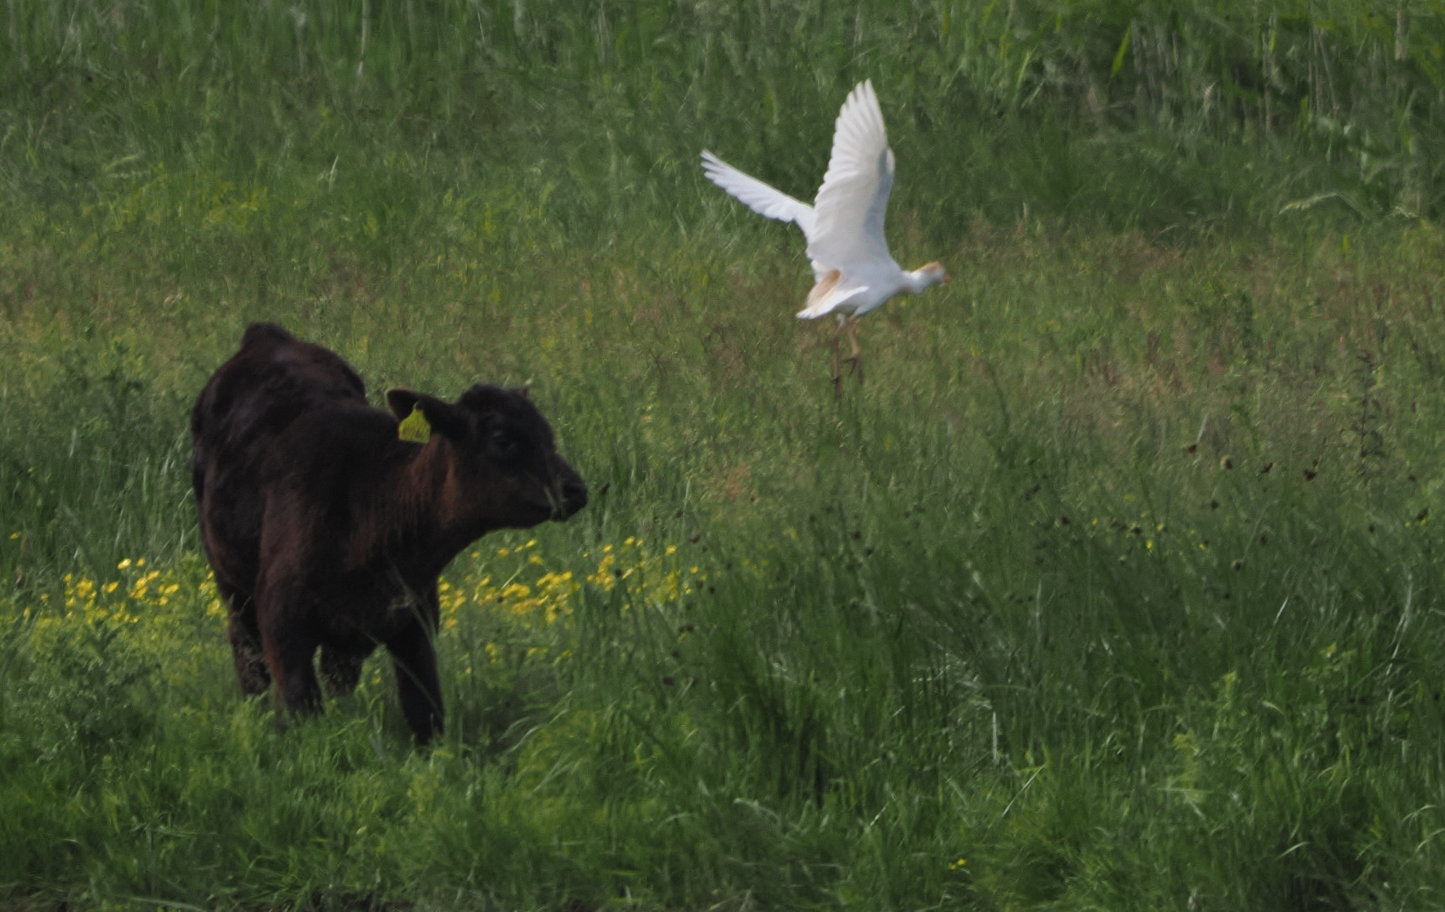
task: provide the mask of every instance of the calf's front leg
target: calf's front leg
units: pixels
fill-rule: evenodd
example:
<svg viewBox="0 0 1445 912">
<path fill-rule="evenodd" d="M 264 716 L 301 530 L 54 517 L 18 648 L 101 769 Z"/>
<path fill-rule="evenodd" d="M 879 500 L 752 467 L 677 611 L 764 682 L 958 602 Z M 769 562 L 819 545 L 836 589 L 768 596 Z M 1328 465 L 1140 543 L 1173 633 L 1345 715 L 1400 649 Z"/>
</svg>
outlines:
<svg viewBox="0 0 1445 912">
<path fill-rule="evenodd" d="M 443 729 L 443 707 L 432 630 L 419 619 L 385 644 L 393 659 L 400 702 L 405 717 L 419 744 L 426 744 Z"/>
<path fill-rule="evenodd" d="M 320 677 L 327 695 L 333 697 L 347 696 L 356 690 L 362 671 L 364 661 L 370 650 L 362 651 L 343 649 L 334 645 L 323 645 L 321 649 L 320 668 Z"/>
</svg>

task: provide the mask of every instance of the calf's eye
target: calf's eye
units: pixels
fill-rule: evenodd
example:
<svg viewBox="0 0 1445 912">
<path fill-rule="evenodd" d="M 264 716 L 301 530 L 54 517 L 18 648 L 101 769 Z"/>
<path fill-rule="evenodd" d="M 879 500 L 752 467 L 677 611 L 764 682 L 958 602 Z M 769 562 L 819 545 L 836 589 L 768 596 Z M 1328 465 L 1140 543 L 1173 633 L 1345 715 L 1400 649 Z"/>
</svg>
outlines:
<svg viewBox="0 0 1445 912">
<path fill-rule="evenodd" d="M 489 437 L 489 445 L 498 458 L 505 459 L 515 458 L 519 453 L 521 448 L 521 442 L 516 436 L 505 430 L 500 429 L 491 431 Z"/>
</svg>

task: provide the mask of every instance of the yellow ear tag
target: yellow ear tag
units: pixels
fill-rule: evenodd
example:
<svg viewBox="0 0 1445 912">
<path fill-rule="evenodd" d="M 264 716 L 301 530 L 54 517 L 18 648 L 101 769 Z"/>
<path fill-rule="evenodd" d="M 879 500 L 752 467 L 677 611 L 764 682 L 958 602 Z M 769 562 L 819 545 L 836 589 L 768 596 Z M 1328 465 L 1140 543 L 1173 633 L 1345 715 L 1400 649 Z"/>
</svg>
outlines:
<svg viewBox="0 0 1445 912">
<path fill-rule="evenodd" d="M 428 441 L 430 434 L 430 425 L 420 407 L 414 406 L 413 411 L 398 424 L 398 437 L 402 440 L 423 444 Z"/>
</svg>

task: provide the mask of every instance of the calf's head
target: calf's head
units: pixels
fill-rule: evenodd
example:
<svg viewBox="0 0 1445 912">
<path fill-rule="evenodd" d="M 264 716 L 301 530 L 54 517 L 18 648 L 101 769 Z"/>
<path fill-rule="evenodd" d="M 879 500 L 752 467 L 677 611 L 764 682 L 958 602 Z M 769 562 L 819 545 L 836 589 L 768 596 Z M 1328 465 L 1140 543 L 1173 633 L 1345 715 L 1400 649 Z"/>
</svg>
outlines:
<svg viewBox="0 0 1445 912">
<path fill-rule="evenodd" d="M 393 414 L 404 420 L 419 410 L 430 427 L 431 439 L 424 445 L 436 449 L 429 464 L 445 476 L 434 481 L 439 487 L 442 513 L 470 536 L 495 529 L 529 527 L 550 519 L 565 519 L 587 504 L 587 487 L 579 475 L 557 451 L 552 428 L 523 391 L 477 384 L 452 403 L 407 389 L 389 389 L 386 400 Z"/>
</svg>

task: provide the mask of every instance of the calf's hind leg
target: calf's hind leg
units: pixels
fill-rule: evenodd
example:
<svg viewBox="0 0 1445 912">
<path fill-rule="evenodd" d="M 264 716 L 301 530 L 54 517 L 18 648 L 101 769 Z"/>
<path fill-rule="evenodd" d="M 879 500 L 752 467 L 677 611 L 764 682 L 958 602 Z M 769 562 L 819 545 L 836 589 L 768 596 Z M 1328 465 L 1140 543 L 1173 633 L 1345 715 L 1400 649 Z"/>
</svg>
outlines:
<svg viewBox="0 0 1445 912">
<path fill-rule="evenodd" d="M 270 668 L 277 682 L 277 709 L 283 708 L 300 715 L 313 715 L 320 712 L 322 704 L 321 691 L 314 668 L 313 658 L 316 647 L 315 641 L 300 641 L 294 640 L 267 650 Z"/>
<path fill-rule="evenodd" d="M 277 684 L 276 701 L 278 711 L 283 708 L 302 715 L 319 713 L 322 703 L 321 692 L 314 666 L 314 656 L 320 641 L 304 622 L 301 612 L 288 612 L 288 602 L 264 591 L 258 594 L 257 610 L 262 642 L 268 667 Z"/>
<path fill-rule="evenodd" d="M 264 693 L 269 688 L 271 681 L 261 641 L 254 603 L 248 595 L 218 581 L 216 586 L 228 608 L 228 636 L 232 650 L 235 669 L 243 693 L 248 696 Z"/>
</svg>

